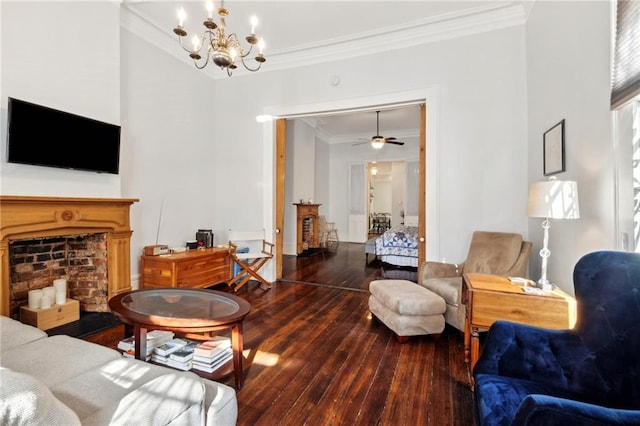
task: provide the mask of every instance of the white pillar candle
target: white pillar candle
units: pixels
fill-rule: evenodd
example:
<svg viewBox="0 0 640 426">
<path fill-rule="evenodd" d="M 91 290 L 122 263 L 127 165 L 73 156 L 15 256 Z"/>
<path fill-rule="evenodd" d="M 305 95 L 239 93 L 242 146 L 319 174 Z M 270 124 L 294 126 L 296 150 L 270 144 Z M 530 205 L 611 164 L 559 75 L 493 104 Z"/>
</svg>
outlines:
<svg viewBox="0 0 640 426">
<path fill-rule="evenodd" d="M 56 293 L 61 291 L 65 293 L 66 296 L 67 288 L 67 280 L 65 279 L 55 279 L 53 282 L 53 286 L 55 287 L 56 291 Z"/>
<path fill-rule="evenodd" d="M 40 301 L 40 308 L 43 309 L 47 309 L 51 307 L 51 298 L 48 296 L 47 295 L 43 295 Z"/>
<path fill-rule="evenodd" d="M 51 286 L 50 286 L 48 287 L 43 288 L 43 292 L 44 292 L 43 296 L 45 296 L 49 297 L 50 302 L 55 301 L 56 291 L 55 287 Z"/>
<path fill-rule="evenodd" d="M 56 293 L 55 300 L 56 305 L 61 305 L 65 303 L 66 303 L 66 293 L 61 291 L 57 291 Z"/>
<path fill-rule="evenodd" d="M 30 290 L 28 293 L 28 305 L 30 309 L 39 309 L 40 307 L 41 299 L 43 295 L 43 293 L 42 289 L 37 289 L 35 290 Z"/>
</svg>

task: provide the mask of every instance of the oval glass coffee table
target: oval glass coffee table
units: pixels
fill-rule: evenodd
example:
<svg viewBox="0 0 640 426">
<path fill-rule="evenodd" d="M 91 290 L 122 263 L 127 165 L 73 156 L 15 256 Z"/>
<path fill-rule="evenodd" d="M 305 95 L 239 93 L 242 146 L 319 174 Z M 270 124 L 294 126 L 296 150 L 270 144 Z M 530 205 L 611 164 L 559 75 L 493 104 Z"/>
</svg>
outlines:
<svg viewBox="0 0 640 426">
<path fill-rule="evenodd" d="M 237 390 L 241 388 L 243 380 L 242 362 L 243 358 L 243 337 L 242 322 L 251 309 L 250 303 L 238 296 L 219 291 L 203 289 L 190 289 L 161 288 L 157 289 L 142 289 L 116 295 L 108 301 L 110 309 L 121 321 L 133 327 L 135 342 L 135 358 L 143 360 L 147 357 L 146 336 L 149 330 L 169 330 L 189 339 L 206 341 L 217 331 L 230 329 L 233 354 L 233 370 Z M 224 367 L 210 374 L 194 370 L 190 371 L 210 379 L 218 379 L 231 373 L 230 369 Z"/>
</svg>

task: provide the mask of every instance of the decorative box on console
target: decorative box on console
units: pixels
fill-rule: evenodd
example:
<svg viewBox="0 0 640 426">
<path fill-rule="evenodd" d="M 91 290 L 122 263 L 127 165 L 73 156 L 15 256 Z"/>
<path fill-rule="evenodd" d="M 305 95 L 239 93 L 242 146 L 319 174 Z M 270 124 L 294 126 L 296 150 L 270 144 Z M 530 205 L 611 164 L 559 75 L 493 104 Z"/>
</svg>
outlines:
<svg viewBox="0 0 640 426">
<path fill-rule="evenodd" d="M 27 324 L 34 326 L 42 330 L 47 330 L 71 322 L 79 320 L 79 301 L 74 299 L 67 299 L 63 305 L 53 305 L 49 308 L 43 309 L 32 309 L 27 306 L 20 307 L 20 321 Z"/>
</svg>

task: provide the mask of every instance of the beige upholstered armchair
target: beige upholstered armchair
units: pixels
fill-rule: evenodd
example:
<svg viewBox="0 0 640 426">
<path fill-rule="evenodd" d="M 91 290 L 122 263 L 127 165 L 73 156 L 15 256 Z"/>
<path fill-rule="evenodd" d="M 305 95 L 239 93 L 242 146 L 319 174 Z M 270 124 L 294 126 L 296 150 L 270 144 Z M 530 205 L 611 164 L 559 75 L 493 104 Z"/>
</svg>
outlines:
<svg viewBox="0 0 640 426">
<path fill-rule="evenodd" d="M 464 332 L 465 305 L 461 303 L 462 283 L 462 273 L 482 273 L 506 276 L 526 277 L 531 246 L 531 242 L 523 241 L 521 234 L 496 232 L 477 231 L 473 234 L 466 260 L 460 264 L 426 261 L 419 266 L 418 277 L 418 283 L 442 297 L 446 301 L 445 322 Z"/>
</svg>

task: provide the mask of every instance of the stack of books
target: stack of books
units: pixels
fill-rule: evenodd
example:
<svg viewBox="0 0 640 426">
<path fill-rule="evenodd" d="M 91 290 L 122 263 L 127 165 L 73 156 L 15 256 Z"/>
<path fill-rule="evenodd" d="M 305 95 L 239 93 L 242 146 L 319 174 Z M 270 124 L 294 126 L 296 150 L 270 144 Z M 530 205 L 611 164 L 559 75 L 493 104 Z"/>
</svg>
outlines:
<svg viewBox="0 0 640 426">
<path fill-rule="evenodd" d="M 147 333 L 146 350 L 146 360 L 150 360 L 153 352 L 155 348 L 173 339 L 175 334 L 173 332 L 164 330 L 153 330 Z M 120 340 L 117 346 L 118 349 L 122 350 L 123 356 L 131 358 L 135 358 L 135 339 L 133 335 L 124 339 Z"/>
<path fill-rule="evenodd" d="M 195 347 L 200 344 L 199 342 L 193 341 L 188 341 L 188 343 L 180 348 L 170 353 L 168 357 L 166 365 L 177 369 L 184 370 L 190 370 L 192 367 L 192 361 Z"/>
<path fill-rule="evenodd" d="M 169 355 L 174 352 L 182 348 L 191 342 L 187 339 L 181 338 L 173 338 L 173 339 L 154 348 L 151 356 L 151 360 L 159 364 L 168 365 Z"/>
<path fill-rule="evenodd" d="M 210 373 L 215 371 L 221 367 L 231 359 L 233 355 L 230 339 L 226 337 L 216 336 L 210 340 L 199 344 L 194 350 L 192 361 L 192 369 Z"/>
</svg>

